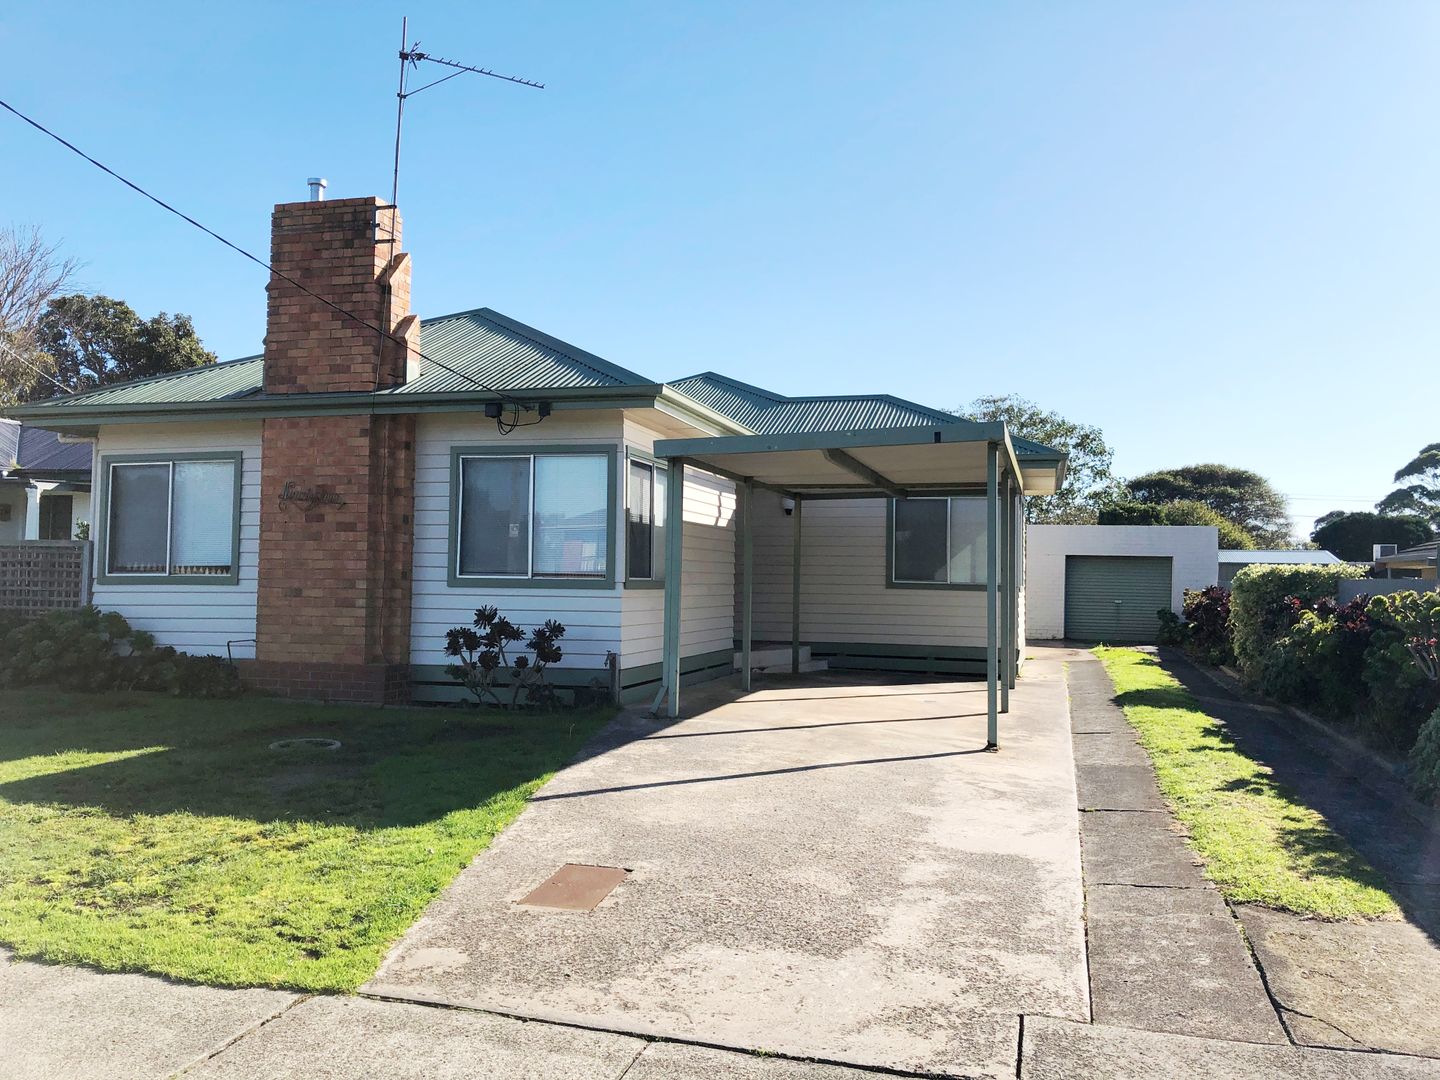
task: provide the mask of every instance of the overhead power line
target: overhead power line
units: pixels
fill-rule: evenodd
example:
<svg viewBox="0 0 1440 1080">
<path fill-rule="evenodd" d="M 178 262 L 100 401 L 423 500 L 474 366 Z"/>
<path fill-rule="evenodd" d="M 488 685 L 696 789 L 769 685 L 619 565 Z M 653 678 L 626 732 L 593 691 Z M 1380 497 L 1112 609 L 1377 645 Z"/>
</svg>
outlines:
<svg viewBox="0 0 1440 1080">
<path fill-rule="evenodd" d="M 271 264 L 236 244 L 104 164 L 58 134 L 0 98 L 1 107 L 132 190 L 309 296 L 341 315 L 413 352 L 423 360 L 439 369 L 465 380 L 486 393 L 492 394 L 510 404 L 517 412 L 530 410 L 534 407 L 506 392 L 490 386 L 468 374 L 436 360 L 380 326 L 346 309 L 308 288 L 292 277 L 276 270 Z"/>
</svg>

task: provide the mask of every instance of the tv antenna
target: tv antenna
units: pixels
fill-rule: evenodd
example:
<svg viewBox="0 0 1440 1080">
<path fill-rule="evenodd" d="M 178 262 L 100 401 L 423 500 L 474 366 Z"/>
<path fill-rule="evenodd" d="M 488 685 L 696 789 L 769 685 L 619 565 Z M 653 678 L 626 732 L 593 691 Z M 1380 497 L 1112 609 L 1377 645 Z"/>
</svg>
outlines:
<svg viewBox="0 0 1440 1080">
<path fill-rule="evenodd" d="M 398 185 L 403 117 L 406 99 L 465 73 L 474 73 L 532 88 L 545 89 L 544 84 L 517 76 L 502 74 L 489 69 L 464 64 L 420 51 L 420 42 L 408 43 L 408 16 L 402 19 L 402 34 L 399 55 L 400 66 L 392 191 L 391 205 L 398 205 Z M 408 87 L 408 75 L 413 70 L 417 70 L 422 62 L 455 69 L 450 73 L 414 89 Z"/>
</svg>

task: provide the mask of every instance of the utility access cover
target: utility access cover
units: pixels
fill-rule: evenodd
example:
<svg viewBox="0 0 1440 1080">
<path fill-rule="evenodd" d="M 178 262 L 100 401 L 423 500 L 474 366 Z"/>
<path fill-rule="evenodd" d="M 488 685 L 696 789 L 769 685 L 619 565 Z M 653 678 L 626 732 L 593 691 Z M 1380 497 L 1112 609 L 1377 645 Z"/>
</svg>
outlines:
<svg viewBox="0 0 1440 1080">
<path fill-rule="evenodd" d="M 630 872 L 621 868 L 575 864 L 565 864 L 553 875 L 518 902 L 524 905 L 574 911 L 590 911 L 595 909 Z"/>
</svg>

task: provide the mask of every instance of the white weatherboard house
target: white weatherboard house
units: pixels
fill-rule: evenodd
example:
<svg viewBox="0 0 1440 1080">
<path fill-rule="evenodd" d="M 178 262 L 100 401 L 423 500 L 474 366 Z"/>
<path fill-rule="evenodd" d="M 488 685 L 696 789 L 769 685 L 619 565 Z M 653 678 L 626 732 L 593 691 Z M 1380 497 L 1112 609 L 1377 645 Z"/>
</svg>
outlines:
<svg viewBox="0 0 1440 1080">
<path fill-rule="evenodd" d="M 458 696 L 445 674 L 444 634 L 490 604 L 525 628 L 554 617 L 567 625 L 564 660 L 551 670 L 559 685 L 616 684 L 626 700 L 654 699 L 675 714 L 682 683 L 733 671 L 738 649 L 746 683 L 763 645 L 783 647 L 787 670 L 812 657 L 839 667 L 988 675 L 992 716 L 1005 708 L 1024 636 L 1022 503 L 1026 495 L 1052 493 L 1064 477 L 1064 455 L 1010 435 L 1003 424 L 978 424 L 887 395 L 784 397 L 710 373 L 660 384 L 485 308 L 419 322 L 409 311 L 409 256 L 399 251 L 400 217 L 378 199 L 351 199 L 276 206 L 265 355 L 18 408 L 27 424 L 94 439 L 95 601 L 183 651 L 235 656 L 257 688 L 291 696 L 370 701 L 435 700 Z"/>
</svg>

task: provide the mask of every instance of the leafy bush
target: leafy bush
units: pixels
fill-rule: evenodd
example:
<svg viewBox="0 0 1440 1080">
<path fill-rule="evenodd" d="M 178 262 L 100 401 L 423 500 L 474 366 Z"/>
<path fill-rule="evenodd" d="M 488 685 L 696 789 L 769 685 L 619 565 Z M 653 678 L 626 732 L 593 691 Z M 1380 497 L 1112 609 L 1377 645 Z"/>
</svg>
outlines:
<svg viewBox="0 0 1440 1080">
<path fill-rule="evenodd" d="M 1404 752 L 1414 744 L 1423 721 L 1440 705 L 1440 683 L 1436 677 L 1436 641 L 1440 634 L 1440 593 L 1401 592 L 1372 597 L 1366 611 L 1375 629 L 1365 655 L 1364 680 L 1369 692 L 1369 707 L 1365 715 L 1374 735 L 1383 742 Z"/>
<path fill-rule="evenodd" d="M 502 707 L 516 708 L 524 695 L 524 704 L 550 706 L 557 704 L 555 690 L 546 682 L 545 673 L 548 665 L 559 661 L 564 656 L 558 642 L 567 629 L 555 620 L 548 620 L 532 632 L 527 640 L 523 631 L 491 605 L 475 610 L 473 627 L 457 627 L 447 631 L 445 653 L 458 661 L 446 667 L 447 673 L 475 696 L 477 703 L 489 702 Z M 510 660 L 506 648 L 524 640 L 535 660 L 522 654 Z M 502 671 L 509 677 L 511 691 L 508 703 L 500 697 L 497 677 Z"/>
<path fill-rule="evenodd" d="M 1229 624 L 1230 593 L 1219 585 L 1197 590 L 1186 590 L 1181 617 L 1166 609 L 1157 610 L 1160 625 L 1156 640 L 1159 644 L 1181 648 L 1195 659 L 1212 666 L 1229 663 L 1232 659 Z"/>
<path fill-rule="evenodd" d="M 1359 566 L 1339 565 L 1249 565 L 1238 571 L 1232 582 L 1229 623 L 1234 657 L 1243 675 L 1251 682 L 1259 682 L 1267 651 L 1298 622 L 1301 611 L 1309 609 L 1319 600 L 1333 598 L 1341 581 L 1363 578 L 1366 572 Z"/>
<path fill-rule="evenodd" d="M 1294 622 L 1265 653 L 1258 682 L 1263 692 L 1279 700 L 1306 706 L 1335 719 L 1351 719 L 1365 699 L 1363 678 L 1367 651 L 1375 629 L 1367 613 L 1368 597 L 1361 596 L 1341 607 L 1324 597 L 1306 609 L 1296 597 L 1288 598 L 1288 607 L 1294 614 Z"/>
<path fill-rule="evenodd" d="M 1423 724 L 1409 756 L 1408 785 L 1416 797 L 1428 802 L 1435 801 L 1440 794 L 1440 708 L 1437 708 Z"/>
<path fill-rule="evenodd" d="M 157 647 L 153 635 L 133 628 L 118 612 L 103 612 L 92 606 L 74 611 L 54 612 L 11 629 L 0 640 L 0 686 L 50 685 L 91 692 L 138 689 L 201 697 L 235 696 L 241 689 L 234 667 L 219 658 L 190 656 L 168 647 Z"/>
</svg>

